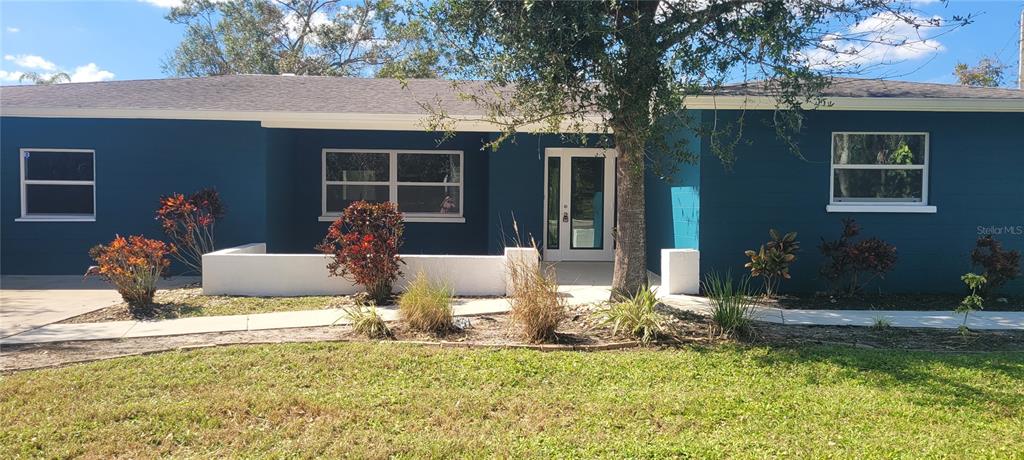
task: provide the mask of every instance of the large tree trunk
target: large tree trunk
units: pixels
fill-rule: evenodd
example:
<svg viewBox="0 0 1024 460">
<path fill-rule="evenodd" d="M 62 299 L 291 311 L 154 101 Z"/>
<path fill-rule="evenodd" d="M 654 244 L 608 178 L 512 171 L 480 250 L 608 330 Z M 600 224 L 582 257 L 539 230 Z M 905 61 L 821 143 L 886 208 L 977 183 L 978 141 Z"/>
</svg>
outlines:
<svg viewBox="0 0 1024 460">
<path fill-rule="evenodd" d="M 617 126 L 615 135 L 618 158 L 616 165 L 616 200 L 615 256 L 612 286 L 613 290 L 613 300 L 617 295 L 635 293 L 647 284 L 646 249 L 646 234 L 643 142 L 625 126 Z"/>
</svg>

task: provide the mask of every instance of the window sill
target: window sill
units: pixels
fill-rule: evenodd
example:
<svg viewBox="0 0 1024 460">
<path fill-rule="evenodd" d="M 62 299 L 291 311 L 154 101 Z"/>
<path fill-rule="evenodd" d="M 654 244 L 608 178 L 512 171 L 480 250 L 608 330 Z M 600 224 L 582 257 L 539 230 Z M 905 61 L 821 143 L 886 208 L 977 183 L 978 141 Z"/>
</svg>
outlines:
<svg viewBox="0 0 1024 460">
<path fill-rule="evenodd" d="M 830 204 L 826 208 L 827 213 L 854 213 L 858 212 L 863 213 L 937 213 L 937 207 L 925 205 L 878 205 L 856 204 Z"/>
<path fill-rule="evenodd" d="M 465 223 L 466 221 L 464 217 L 430 217 L 415 216 L 411 217 L 405 217 L 402 221 L 409 223 Z M 340 216 L 319 216 L 318 220 L 321 222 L 333 222 Z"/>
<path fill-rule="evenodd" d="M 69 217 L 53 216 L 26 216 L 26 217 L 15 218 L 15 222 L 95 222 L 96 220 L 94 216 Z"/>
</svg>

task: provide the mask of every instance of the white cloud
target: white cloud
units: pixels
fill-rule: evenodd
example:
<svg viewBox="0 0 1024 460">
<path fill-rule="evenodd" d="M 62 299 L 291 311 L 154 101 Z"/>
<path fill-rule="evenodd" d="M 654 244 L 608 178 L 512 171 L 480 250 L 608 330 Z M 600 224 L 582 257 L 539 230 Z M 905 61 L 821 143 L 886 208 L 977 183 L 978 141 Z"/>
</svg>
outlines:
<svg viewBox="0 0 1024 460">
<path fill-rule="evenodd" d="M 17 66 L 29 69 L 48 71 L 53 71 L 57 69 L 56 64 L 36 55 L 19 55 L 15 56 L 9 55 L 5 55 L 3 60 L 11 61 Z"/>
<path fill-rule="evenodd" d="M 111 72 L 101 69 L 94 63 L 89 63 L 85 65 L 76 67 L 73 73 L 70 74 L 71 78 L 71 82 L 91 82 L 109 80 L 113 79 L 116 76 Z"/>
<path fill-rule="evenodd" d="M 283 21 L 286 28 L 286 33 L 291 40 L 297 39 L 303 28 L 302 20 L 293 12 L 289 11 L 285 16 Z M 309 25 L 313 30 L 322 25 L 329 24 L 331 21 L 325 13 L 321 12 L 315 12 L 310 18 Z M 314 43 L 316 40 L 316 33 L 308 35 L 307 39 L 311 38 Z"/>
<path fill-rule="evenodd" d="M 177 7 L 182 5 L 182 0 L 137 0 L 141 2 L 147 3 L 160 8 L 168 8 Z"/>
<path fill-rule="evenodd" d="M 16 33 L 20 32 L 20 29 L 16 27 L 6 27 L 5 31 L 6 30 L 9 33 Z"/>
<path fill-rule="evenodd" d="M 0 81 L 10 81 L 15 82 L 19 81 L 24 72 L 17 71 L 10 71 L 0 70 Z"/>
<path fill-rule="evenodd" d="M 932 18 L 910 15 L 905 19 L 888 12 L 883 12 L 874 15 L 848 28 L 847 32 L 824 35 L 817 48 L 805 53 L 805 57 L 812 66 L 820 68 L 827 67 L 845 67 L 895 63 L 923 58 L 945 50 L 945 46 L 939 41 L 928 36 L 939 28 L 941 19 L 937 17 Z"/>
<path fill-rule="evenodd" d="M 56 64 L 36 55 L 8 55 L 3 56 L 4 60 L 13 63 L 20 68 L 37 72 L 44 78 L 48 78 L 61 71 Z M 72 82 L 89 82 L 109 80 L 114 78 L 115 74 L 107 70 L 101 69 L 95 62 L 75 67 L 74 72 L 68 72 Z M 14 81 L 21 77 L 25 72 L 21 71 L 10 71 L 0 70 L 0 80 Z"/>
</svg>

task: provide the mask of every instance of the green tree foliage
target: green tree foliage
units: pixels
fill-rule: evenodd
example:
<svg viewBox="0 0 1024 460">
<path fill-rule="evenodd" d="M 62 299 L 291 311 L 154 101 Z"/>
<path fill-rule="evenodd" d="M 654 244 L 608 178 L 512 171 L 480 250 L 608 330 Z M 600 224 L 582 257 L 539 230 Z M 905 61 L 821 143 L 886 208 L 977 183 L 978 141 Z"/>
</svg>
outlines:
<svg viewBox="0 0 1024 460">
<path fill-rule="evenodd" d="M 771 122 L 786 141 L 799 128 L 803 106 L 822 104 L 822 89 L 828 85 L 829 61 L 818 59 L 821 55 L 842 56 L 847 63 L 869 44 L 894 45 L 864 32 L 855 25 L 879 17 L 923 27 L 950 27 L 967 22 L 967 17 L 945 22 L 915 13 L 910 3 L 885 0 L 682 0 L 644 1 L 610 0 L 583 3 L 551 0 L 438 0 L 430 10 L 441 48 L 450 54 L 443 59 L 451 76 L 489 81 L 463 85 L 463 96 L 483 107 L 486 120 L 504 127 L 497 144 L 527 127 L 581 135 L 596 130 L 613 139 L 617 151 L 616 260 L 612 287 L 621 292 L 635 292 L 646 283 L 646 253 L 643 174 L 647 164 L 653 164 L 656 173 L 665 177 L 698 155 L 689 144 L 671 139 L 667 134 L 686 126 L 710 135 L 710 148 L 727 163 L 732 161 L 732 146 L 740 140 L 742 121 L 726 123 L 706 115 L 700 124 L 687 114 L 684 103 L 688 97 L 718 93 L 743 94 L 749 87 L 724 88 L 724 81 L 751 81 L 775 100 L 778 108 Z M 445 128 L 453 119 L 440 104 L 424 104 L 434 112 L 433 128 Z"/>
<path fill-rule="evenodd" d="M 19 82 L 23 82 L 27 81 L 37 85 L 47 85 L 51 84 L 68 83 L 72 81 L 70 75 L 65 72 L 59 72 L 49 75 L 45 75 L 35 72 L 25 72 L 18 78 Z"/>
<path fill-rule="evenodd" d="M 1003 83 L 1004 71 L 1008 66 L 997 60 L 997 59 L 985 57 L 980 60 L 976 66 L 970 66 L 965 63 L 958 62 L 954 68 L 954 74 L 957 78 L 958 83 L 962 85 L 985 87 L 998 87 Z"/>
<path fill-rule="evenodd" d="M 184 38 L 164 65 L 165 71 L 173 75 L 196 76 L 250 73 L 348 76 L 435 77 L 439 54 L 429 42 L 427 30 L 421 20 L 410 14 L 411 5 L 393 0 L 358 0 L 353 3 L 334 0 L 185 0 L 181 6 L 172 9 L 167 16 L 168 21 L 186 26 Z"/>
</svg>

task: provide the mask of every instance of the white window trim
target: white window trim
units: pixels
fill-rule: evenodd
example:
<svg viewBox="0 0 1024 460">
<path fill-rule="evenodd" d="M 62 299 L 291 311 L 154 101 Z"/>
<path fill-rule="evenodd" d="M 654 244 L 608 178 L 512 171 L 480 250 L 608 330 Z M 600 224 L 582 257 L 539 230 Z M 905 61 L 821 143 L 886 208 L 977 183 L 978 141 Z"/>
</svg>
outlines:
<svg viewBox="0 0 1024 460">
<path fill-rule="evenodd" d="M 830 152 L 829 201 L 825 212 L 834 213 L 852 212 L 873 213 L 937 213 L 937 207 L 929 204 L 930 134 L 926 132 L 878 131 L 833 131 L 830 135 Z M 876 169 L 899 170 L 922 170 L 922 198 L 920 202 L 888 201 L 881 199 L 874 201 L 867 200 L 857 201 L 837 201 L 835 197 L 835 173 L 836 169 L 848 169 L 865 170 Z M 835 136 L 849 134 L 876 135 L 924 135 L 924 162 L 920 165 L 835 165 Z"/>
<path fill-rule="evenodd" d="M 92 149 L 50 148 L 21 148 L 19 152 L 21 217 L 15 219 L 16 222 L 95 222 L 97 210 L 96 191 L 96 152 Z M 28 214 L 27 209 L 27 185 L 91 185 L 93 192 L 93 214 Z M 92 154 L 93 164 L 93 180 L 89 181 L 69 180 L 40 180 L 26 179 L 25 152 L 53 152 L 86 153 Z"/>
<path fill-rule="evenodd" d="M 332 222 L 340 216 L 341 212 L 327 212 L 327 185 L 385 185 L 389 187 L 389 201 L 397 203 L 399 186 L 455 186 L 459 188 L 459 212 L 450 214 L 432 213 L 403 213 L 403 222 L 459 223 L 464 223 L 464 203 L 465 193 L 464 180 L 465 176 L 464 161 L 464 152 L 460 150 L 408 150 L 386 149 L 347 149 L 323 148 L 321 158 L 321 215 L 317 220 L 321 222 Z M 385 181 L 327 181 L 326 172 L 326 157 L 328 153 L 384 153 L 389 155 L 389 179 Z M 459 159 L 459 171 L 460 175 L 457 183 L 451 182 L 398 182 L 398 154 L 457 154 Z"/>
</svg>

